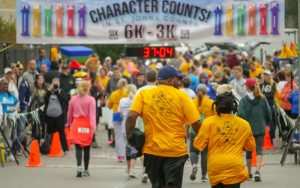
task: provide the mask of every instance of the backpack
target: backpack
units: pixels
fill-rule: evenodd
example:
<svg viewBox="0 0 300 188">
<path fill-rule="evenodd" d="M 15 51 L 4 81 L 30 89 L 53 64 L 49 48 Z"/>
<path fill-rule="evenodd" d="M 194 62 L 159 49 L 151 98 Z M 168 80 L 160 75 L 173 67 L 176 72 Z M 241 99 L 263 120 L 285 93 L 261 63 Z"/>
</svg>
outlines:
<svg viewBox="0 0 300 188">
<path fill-rule="evenodd" d="M 49 101 L 48 106 L 46 110 L 46 115 L 49 117 L 56 118 L 62 115 L 63 113 L 61 105 L 59 100 L 57 96 L 58 95 L 52 94 L 51 95 L 49 98 Z"/>
</svg>

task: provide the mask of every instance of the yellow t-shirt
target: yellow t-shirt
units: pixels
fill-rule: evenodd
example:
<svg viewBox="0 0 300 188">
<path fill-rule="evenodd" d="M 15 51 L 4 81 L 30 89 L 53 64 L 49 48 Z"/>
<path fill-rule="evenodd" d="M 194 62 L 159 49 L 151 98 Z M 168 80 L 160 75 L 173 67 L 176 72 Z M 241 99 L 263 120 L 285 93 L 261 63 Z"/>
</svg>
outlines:
<svg viewBox="0 0 300 188">
<path fill-rule="evenodd" d="M 195 148 L 199 149 L 201 151 L 205 149 L 208 145 L 208 159 L 207 163 L 208 171 L 208 175 L 210 180 L 211 186 L 213 186 L 220 183 L 225 184 L 233 184 L 240 183 L 245 181 L 249 178 L 248 173 L 244 165 L 243 160 L 243 149 L 247 151 L 252 151 L 256 149 L 255 140 L 252 134 L 251 128 L 248 122 L 236 116 L 229 114 L 221 114 L 221 116 L 216 115 L 205 119 L 193 144 Z"/>
<path fill-rule="evenodd" d="M 213 71 L 208 70 L 210 69 L 205 68 L 204 67 L 203 72 L 207 73 L 208 77 L 211 77 L 213 73 L 211 72 Z"/>
<path fill-rule="evenodd" d="M 259 62 L 255 61 L 254 64 L 256 68 L 261 68 L 261 66 Z"/>
<path fill-rule="evenodd" d="M 128 95 L 125 89 L 119 89 L 113 92 L 112 93 L 109 98 L 108 105 L 109 108 L 114 110 L 112 111 L 114 112 L 118 112 L 119 103 L 122 98 L 126 98 Z"/>
<path fill-rule="evenodd" d="M 143 153 L 164 157 L 179 157 L 187 155 L 187 147 L 185 141 L 185 123 L 190 125 L 200 120 L 200 118 L 196 108 L 189 96 L 183 92 L 171 86 L 163 85 L 159 85 L 156 87 L 141 91 L 135 98 L 130 110 L 137 112 L 143 119 L 145 131 L 145 144 L 143 149 Z"/>
<path fill-rule="evenodd" d="M 107 77 L 106 75 L 104 78 L 100 76 L 98 76 L 98 80 L 104 88 L 105 89 L 106 89 L 109 79 L 108 75 Z"/>
<path fill-rule="evenodd" d="M 203 118 L 207 118 L 211 116 L 216 115 L 216 113 L 212 108 L 213 102 L 214 101 L 209 98 L 205 96 L 204 96 L 202 100 L 202 103 L 199 107 L 198 102 L 198 98 L 193 99 L 193 101 L 196 106 L 200 115 L 201 114 L 205 117 Z"/>
<path fill-rule="evenodd" d="M 250 78 L 255 78 L 260 75 L 264 73 L 264 69 L 260 68 L 256 68 L 256 70 L 254 71 L 250 70 Z"/>
<path fill-rule="evenodd" d="M 188 74 L 188 71 L 191 66 L 192 68 L 192 63 L 184 62 L 183 62 L 180 67 L 180 69 L 181 73 L 186 74 Z"/>
</svg>

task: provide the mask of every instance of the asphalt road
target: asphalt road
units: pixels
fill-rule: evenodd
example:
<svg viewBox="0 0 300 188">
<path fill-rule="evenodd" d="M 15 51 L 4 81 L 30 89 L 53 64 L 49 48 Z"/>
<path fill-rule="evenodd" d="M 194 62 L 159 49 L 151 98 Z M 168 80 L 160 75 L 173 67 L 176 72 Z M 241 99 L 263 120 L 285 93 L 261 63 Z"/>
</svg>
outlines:
<svg viewBox="0 0 300 188">
<path fill-rule="evenodd" d="M 17 166 L 14 162 L 6 162 L 4 168 L 0 167 L 0 188 L 16 188 L 20 187 L 25 188 L 80 188 L 84 187 L 89 188 L 138 188 L 143 187 L 147 188 L 151 187 L 150 183 L 146 184 L 141 183 L 142 174 L 140 162 L 137 163 L 137 178 L 133 179 L 128 177 L 126 173 L 126 163 L 121 163 L 116 161 L 116 156 L 114 150 L 105 144 L 106 135 L 104 131 L 102 130 L 97 133 L 102 149 L 93 149 L 90 164 L 90 169 L 91 177 L 81 178 L 76 178 L 75 157 L 75 151 L 73 150 L 66 156 L 58 158 L 53 158 L 42 156 L 43 166 L 38 168 L 29 168 L 25 167 L 27 159 L 23 156 L 20 157 L 21 166 Z M 266 165 L 262 169 L 261 175 L 262 173 L 263 182 L 259 183 L 256 183 L 252 181 L 245 182 L 242 186 L 244 188 L 300 188 L 300 165 L 293 164 L 293 156 L 288 156 L 286 165 L 282 168 L 279 163 L 281 156 L 281 151 L 277 149 L 269 151 L 265 151 L 265 156 L 264 161 Z M 191 167 L 188 160 L 185 169 L 183 187 L 186 188 L 210 188 L 209 183 L 202 183 L 199 175 L 196 180 L 193 183 L 189 178 Z"/>
</svg>

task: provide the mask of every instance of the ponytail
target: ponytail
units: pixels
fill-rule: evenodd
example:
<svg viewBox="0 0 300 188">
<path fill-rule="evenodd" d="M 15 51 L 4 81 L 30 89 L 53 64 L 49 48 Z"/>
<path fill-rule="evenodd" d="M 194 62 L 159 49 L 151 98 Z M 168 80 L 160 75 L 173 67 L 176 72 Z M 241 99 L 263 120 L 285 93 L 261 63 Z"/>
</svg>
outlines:
<svg viewBox="0 0 300 188">
<path fill-rule="evenodd" d="M 197 93 L 198 101 L 198 107 L 200 107 L 202 105 L 203 95 L 202 91 L 200 90 L 199 89 Z"/>
<path fill-rule="evenodd" d="M 253 91 L 253 95 L 257 98 L 261 99 L 263 96 L 262 92 L 261 91 L 261 90 L 258 85 L 256 85 L 252 87 L 251 86 L 250 90 Z"/>
<path fill-rule="evenodd" d="M 136 92 L 137 89 L 135 85 L 131 84 L 130 83 L 127 87 L 127 94 L 128 96 L 131 100 L 134 99 Z"/>
</svg>

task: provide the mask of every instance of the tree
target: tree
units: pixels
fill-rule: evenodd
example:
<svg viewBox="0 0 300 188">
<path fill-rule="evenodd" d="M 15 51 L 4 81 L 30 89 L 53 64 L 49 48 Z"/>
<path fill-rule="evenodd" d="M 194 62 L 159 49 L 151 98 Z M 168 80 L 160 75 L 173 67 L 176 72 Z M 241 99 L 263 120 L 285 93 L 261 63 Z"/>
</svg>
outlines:
<svg viewBox="0 0 300 188">
<path fill-rule="evenodd" d="M 285 3 L 285 27 L 288 28 L 298 28 L 298 0 L 286 0 Z"/>
</svg>

